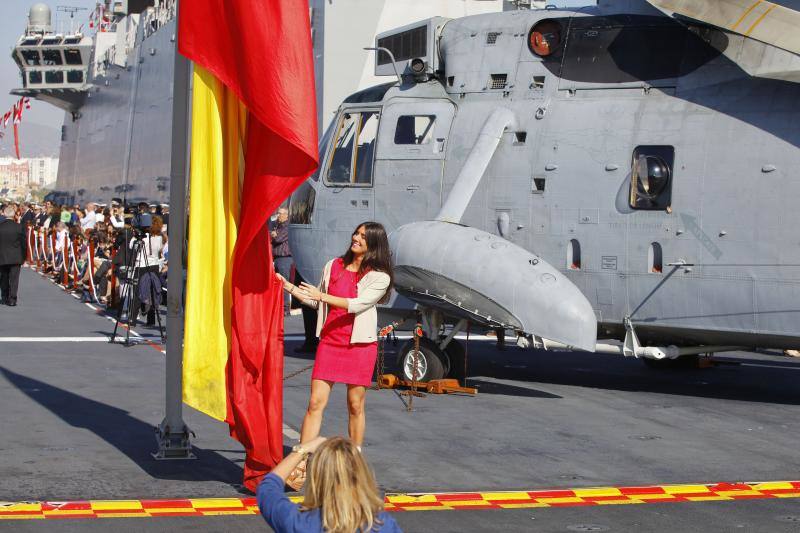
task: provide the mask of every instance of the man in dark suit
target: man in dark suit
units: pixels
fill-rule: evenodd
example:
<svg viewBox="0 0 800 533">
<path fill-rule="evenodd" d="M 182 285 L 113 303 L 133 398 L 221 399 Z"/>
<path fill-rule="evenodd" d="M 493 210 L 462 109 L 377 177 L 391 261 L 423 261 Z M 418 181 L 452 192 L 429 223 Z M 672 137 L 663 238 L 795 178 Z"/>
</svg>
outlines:
<svg viewBox="0 0 800 533">
<path fill-rule="evenodd" d="M 35 214 L 30 203 L 25 203 L 20 205 L 20 216 L 19 221 L 23 228 L 26 228 L 28 224 L 33 225 L 35 220 Z"/>
<path fill-rule="evenodd" d="M 0 296 L 4 305 L 16 306 L 18 286 L 21 264 L 26 260 L 26 248 L 25 229 L 18 223 L 14 221 L 15 210 L 14 206 L 7 206 L 0 214 Z"/>
</svg>

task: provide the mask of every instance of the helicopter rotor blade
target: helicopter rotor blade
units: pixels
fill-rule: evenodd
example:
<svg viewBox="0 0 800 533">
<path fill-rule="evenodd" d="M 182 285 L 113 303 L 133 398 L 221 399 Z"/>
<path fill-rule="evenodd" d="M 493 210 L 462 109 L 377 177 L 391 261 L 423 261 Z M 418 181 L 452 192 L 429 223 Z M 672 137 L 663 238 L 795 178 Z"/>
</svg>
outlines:
<svg viewBox="0 0 800 533">
<path fill-rule="evenodd" d="M 676 14 L 715 26 L 725 30 L 737 33 L 791 52 L 800 55 L 800 12 L 777 2 L 746 0 L 708 0 L 700 2 L 693 0 L 647 0 L 651 4 L 669 14 Z"/>
</svg>

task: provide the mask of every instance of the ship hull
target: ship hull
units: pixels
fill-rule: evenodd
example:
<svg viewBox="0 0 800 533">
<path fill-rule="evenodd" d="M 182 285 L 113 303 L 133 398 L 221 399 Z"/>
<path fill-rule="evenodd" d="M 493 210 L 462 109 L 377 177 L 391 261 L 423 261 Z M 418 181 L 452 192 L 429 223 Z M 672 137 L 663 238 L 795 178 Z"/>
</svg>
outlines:
<svg viewBox="0 0 800 533">
<path fill-rule="evenodd" d="M 140 26 L 136 39 L 136 46 L 129 50 L 125 66 L 109 65 L 104 75 L 95 77 L 84 104 L 77 113 L 66 112 L 63 125 L 58 178 L 56 187 L 57 195 L 65 201 L 83 203 L 90 201 L 109 202 L 115 197 L 129 203 L 142 201 L 164 203 L 169 202 L 169 187 L 172 92 L 176 27 L 172 19 L 148 36 Z"/>
</svg>

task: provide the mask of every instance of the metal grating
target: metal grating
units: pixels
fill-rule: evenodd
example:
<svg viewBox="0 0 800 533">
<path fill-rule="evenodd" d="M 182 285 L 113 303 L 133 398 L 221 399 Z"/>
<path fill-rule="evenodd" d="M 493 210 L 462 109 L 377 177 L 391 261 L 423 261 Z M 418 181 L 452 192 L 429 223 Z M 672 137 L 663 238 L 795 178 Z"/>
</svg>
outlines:
<svg viewBox="0 0 800 533">
<path fill-rule="evenodd" d="M 505 89 L 507 84 L 507 74 L 491 74 L 489 88 L 492 89 Z"/>
<path fill-rule="evenodd" d="M 486 44 L 488 45 L 492 45 L 496 43 L 497 39 L 501 32 L 489 32 L 487 33 Z"/>
</svg>

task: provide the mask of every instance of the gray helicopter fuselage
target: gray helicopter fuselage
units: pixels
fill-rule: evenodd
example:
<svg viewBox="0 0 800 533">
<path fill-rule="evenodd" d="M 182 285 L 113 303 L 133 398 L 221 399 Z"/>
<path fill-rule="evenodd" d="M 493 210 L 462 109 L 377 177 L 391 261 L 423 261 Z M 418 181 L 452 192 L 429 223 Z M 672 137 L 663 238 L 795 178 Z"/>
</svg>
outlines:
<svg viewBox="0 0 800 533">
<path fill-rule="evenodd" d="M 789 348 L 800 344 L 800 236 L 797 203 L 800 198 L 800 85 L 793 78 L 800 69 L 798 56 L 761 42 L 700 24 L 681 23 L 647 6 L 622 13 L 592 9 L 579 12 L 552 10 L 507 12 L 446 21 L 437 42 L 441 68 L 432 79 L 390 84 L 357 93 L 344 102 L 322 142 L 320 170 L 291 197 L 290 241 L 298 269 L 306 279 L 317 280 L 326 261 L 345 252 L 356 224 L 368 220 L 380 221 L 390 233 L 411 222 L 437 218 L 490 116 L 500 107 L 513 113 L 513 124 L 505 129 L 459 222 L 544 258 L 581 291 L 595 313 L 598 337 L 622 338 L 626 319 L 635 325 L 642 341 L 680 345 L 711 344 Z M 334 140 L 353 116 L 370 117 L 375 138 L 363 127 L 365 158 L 352 163 L 350 182 L 335 181 Z M 562 29 L 560 50 L 547 58 L 535 55 L 528 45 L 532 27 L 544 19 L 557 21 Z M 668 167 L 666 186 L 650 198 L 642 174 L 651 160 Z M 478 293 L 495 294 L 477 278 L 470 285 Z M 481 268 L 492 268 L 492 256 L 481 255 Z M 399 130 L 410 122 L 415 135 L 408 138 Z M 409 300 L 394 298 L 396 306 L 409 306 Z"/>
</svg>

